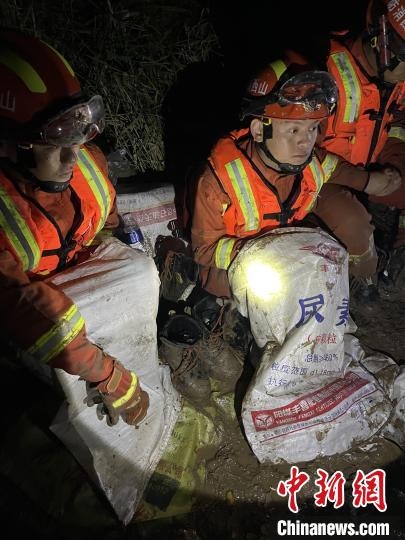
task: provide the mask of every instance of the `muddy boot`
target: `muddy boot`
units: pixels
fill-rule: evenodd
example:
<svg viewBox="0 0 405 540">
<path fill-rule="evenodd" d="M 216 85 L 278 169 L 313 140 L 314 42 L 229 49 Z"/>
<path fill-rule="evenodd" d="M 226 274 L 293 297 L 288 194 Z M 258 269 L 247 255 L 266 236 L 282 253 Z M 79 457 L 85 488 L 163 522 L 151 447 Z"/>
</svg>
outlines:
<svg viewBox="0 0 405 540">
<path fill-rule="evenodd" d="M 230 305 L 226 309 L 224 314 L 223 331 L 223 338 L 231 347 L 240 351 L 243 356 L 246 356 L 250 349 L 250 346 L 253 339 L 251 334 L 249 320 L 240 314 L 237 309 Z"/>
<path fill-rule="evenodd" d="M 220 306 L 216 301 L 216 297 L 211 295 L 205 297 L 194 305 L 192 312 L 193 317 L 199 322 L 203 328 L 203 347 L 201 351 L 201 363 L 207 374 L 218 382 L 220 391 L 225 392 L 233 391 L 242 372 L 243 366 L 244 356 L 242 352 L 230 346 L 223 338 L 222 317 L 224 312 L 225 306 Z"/>
<path fill-rule="evenodd" d="M 180 393 L 192 403 L 201 406 L 206 405 L 210 399 L 211 389 L 209 378 L 205 372 L 201 367 L 199 355 L 201 350 L 203 331 L 198 322 L 186 315 L 174 315 L 166 323 L 160 335 L 161 344 L 159 348 L 159 358 L 170 366 L 172 372 L 171 376 L 173 385 Z"/>
<path fill-rule="evenodd" d="M 161 286 L 161 296 L 167 300 L 175 302 L 185 301 L 191 293 L 195 286 L 198 278 L 198 266 L 192 258 L 183 253 L 179 253 L 172 251 L 168 251 L 163 262 L 159 267 Z"/>
</svg>

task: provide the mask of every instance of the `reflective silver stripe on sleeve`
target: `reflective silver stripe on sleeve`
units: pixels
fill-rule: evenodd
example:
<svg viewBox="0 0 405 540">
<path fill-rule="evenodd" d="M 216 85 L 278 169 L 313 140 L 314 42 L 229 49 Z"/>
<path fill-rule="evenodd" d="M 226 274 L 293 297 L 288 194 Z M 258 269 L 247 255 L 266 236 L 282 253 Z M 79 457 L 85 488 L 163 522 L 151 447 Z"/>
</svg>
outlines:
<svg viewBox="0 0 405 540">
<path fill-rule="evenodd" d="M 226 238 L 222 238 L 218 241 L 215 253 L 215 261 L 217 268 L 227 270 L 231 262 L 231 255 L 233 247 L 236 241 L 236 238 L 228 237 L 224 237 Z"/>
<path fill-rule="evenodd" d="M 84 326 L 84 320 L 76 305 L 74 303 L 60 318 L 58 322 L 47 332 L 40 337 L 28 350 L 27 352 L 43 363 L 47 363 L 60 353 L 78 334 Z"/>
</svg>

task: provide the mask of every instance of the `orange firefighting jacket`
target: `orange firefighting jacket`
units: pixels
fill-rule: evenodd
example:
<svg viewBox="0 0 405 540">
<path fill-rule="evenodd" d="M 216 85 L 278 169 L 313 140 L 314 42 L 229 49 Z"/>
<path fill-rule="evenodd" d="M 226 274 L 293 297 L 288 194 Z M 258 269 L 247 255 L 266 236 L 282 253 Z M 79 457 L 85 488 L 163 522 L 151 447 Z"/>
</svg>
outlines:
<svg viewBox="0 0 405 540">
<path fill-rule="evenodd" d="M 78 154 L 78 167 L 75 167 L 70 187 L 80 215 L 75 227 L 65 240 L 60 234 L 58 227 L 44 209 L 38 208 L 23 196 L 17 184 L 12 181 L 0 172 L 0 218 L 1 234 L 5 236 L 6 242 L 16 258 L 21 260 L 24 271 L 34 274 L 48 274 L 58 268 L 63 268 L 83 246 L 91 242 L 103 226 L 111 210 L 114 199 L 114 193 L 113 188 L 107 177 L 101 172 L 90 152 L 83 147 Z"/>
<path fill-rule="evenodd" d="M 335 79 L 339 88 L 339 98 L 336 111 L 329 119 L 324 141 L 321 145 L 328 150 L 339 155 L 354 165 L 366 165 L 376 161 L 384 146 L 388 137 L 393 137 L 405 142 L 405 130 L 400 127 L 390 125 L 393 119 L 393 112 L 404 109 L 405 89 L 405 82 L 397 83 L 390 92 L 384 93 L 363 73 L 354 58 L 345 46 L 336 41 L 332 40 L 330 54 L 328 60 L 328 70 Z"/>
<path fill-rule="evenodd" d="M 338 159 L 335 155 L 327 155 L 326 159 L 321 163 L 315 155 L 301 173 L 297 175 L 291 194 L 283 204 L 276 190 L 262 175 L 241 148 L 239 143 L 249 135 L 249 129 L 239 130 L 235 131 L 220 140 L 213 150 L 209 159 L 209 163 L 218 181 L 231 200 L 231 204 L 224 210 L 223 218 L 228 237 L 219 240 L 216 250 L 216 267 L 226 269 L 229 264 L 229 255 L 237 238 L 251 237 L 263 230 L 276 228 L 302 219 L 309 213 L 315 202 L 322 185 L 328 180 L 337 163 Z"/>
<path fill-rule="evenodd" d="M 86 338 L 84 320 L 77 307 L 62 291 L 43 281 L 45 275 L 62 269 L 66 263 L 72 259 L 76 253 L 93 240 L 97 232 L 101 230 L 115 205 L 115 192 L 106 174 L 98 164 L 100 158 L 95 157 L 97 153 L 81 147 L 68 193 L 63 200 L 74 206 L 74 219 L 67 236 L 62 234 L 57 223 L 47 210 L 30 197 L 25 196 L 20 184 L 13 181 L 0 171 L 0 247 L 1 325 L 13 342 L 38 361 L 59 367 L 70 373 L 79 375 L 90 381 L 98 382 L 109 376 L 113 367 L 112 360 Z"/>
</svg>

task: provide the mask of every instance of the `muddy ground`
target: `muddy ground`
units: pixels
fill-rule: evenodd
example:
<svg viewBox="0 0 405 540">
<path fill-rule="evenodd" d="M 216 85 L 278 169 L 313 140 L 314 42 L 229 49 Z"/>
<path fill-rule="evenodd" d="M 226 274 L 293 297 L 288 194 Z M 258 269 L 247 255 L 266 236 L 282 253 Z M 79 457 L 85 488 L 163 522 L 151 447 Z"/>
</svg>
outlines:
<svg viewBox="0 0 405 540">
<path fill-rule="evenodd" d="M 207 462 L 206 485 L 199 490 L 199 497 L 193 512 L 171 518 L 131 524 L 125 528 L 117 522 L 109 506 L 104 499 L 96 494 L 83 472 L 54 438 L 44 442 L 37 427 L 33 428 L 29 420 L 40 417 L 40 426 L 44 429 L 58 407 L 60 397 L 48 394 L 48 390 L 28 377 L 21 380 L 21 371 L 9 366 L 3 380 L 7 381 L 2 395 L 3 427 L 5 442 L 1 445 L 0 466 L 0 489 L 1 538 L 15 538 L 22 534 L 32 539 L 53 540 L 102 538 L 106 540 L 149 539 L 212 539 L 261 540 L 277 538 L 276 525 L 278 520 L 285 519 L 313 522 L 371 523 L 386 522 L 390 524 L 390 539 L 405 539 L 405 462 L 401 451 L 395 444 L 380 438 L 374 438 L 357 448 L 336 457 L 324 458 L 298 466 L 312 478 L 298 496 L 299 514 L 292 514 L 288 509 L 286 501 L 276 494 L 278 480 L 287 478 L 290 467 L 286 465 L 260 465 L 250 450 L 236 421 L 227 423 L 227 429 L 221 446 Z M 351 313 L 358 326 L 357 335 L 364 347 L 382 351 L 390 355 L 399 363 L 405 362 L 403 325 L 405 320 L 405 273 L 403 271 L 394 290 L 387 292 L 380 290 L 379 301 L 365 306 L 353 303 Z M 386 470 L 387 511 L 381 514 L 373 506 L 357 509 L 350 504 L 350 483 L 359 468 L 368 471 L 380 466 Z M 322 468 L 330 473 L 341 470 L 346 478 L 346 503 L 342 509 L 335 510 L 330 506 L 316 509 L 313 500 L 315 489 L 313 482 L 317 468 Z M 59 482 L 58 490 L 63 490 L 64 479 L 75 486 L 70 502 L 59 507 L 56 492 L 54 507 L 47 511 L 41 503 L 41 491 Z M 52 468 L 49 469 L 48 484 L 39 477 L 45 463 L 55 463 L 60 475 L 52 479 Z M 31 439 L 12 438 L 16 424 L 26 430 Z M 10 405 L 17 387 L 19 400 L 13 411 Z M 29 449 L 43 445 L 42 454 L 31 454 Z M 17 472 L 24 468 L 32 473 L 27 480 Z"/>
<path fill-rule="evenodd" d="M 161 526 L 168 538 L 260 540 L 279 538 L 276 531 L 276 524 L 279 519 L 298 519 L 302 522 L 316 522 L 369 523 L 388 522 L 390 526 L 389 539 L 405 538 L 405 461 L 403 452 L 392 442 L 379 437 L 374 437 L 357 448 L 337 456 L 321 458 L 309 463 L 299 464 L 300 470 L 308 473 L 312 481 L 316 476 L 316 468 L 321 468 L 331 473 L 340 470 L 346 479 L 345 506 L 336 511 L 332 506 L 317 509 L 313 501 L 315 489 L 313 482 L 309 482 L 300 493 L 298 498 L 300 511 L 296 516 L 289 511 L 286 502 L 276 492 L 278 481 L 289 476 L 289 466 L 284 464 L 276 465 L 259 464 L 249 447 L 236 421 L 232 424 L 228 422 L 224 442 L 214 458 L 207 462 L 207 483 L 198 503 L 202 506 L 196 512 L 178 520 L 140 525 L 140 530 L 142 538 L 157 537 Z M 405 271 L 402 271 L 394 288 L 379 286 L 379 299 L 368 304 L 352 301 L 351 314 L 358 327 L 356 334 L 367 354 L 374 350 L 388 354 L 400 364 L 405 363 L 405 333 Z M 381 514 L 371 504 L 358 510 L 351 505 L 351 483 L 358 469 L 369 471 L 382 467 L 386 472 L 387 511 Z M 236 399 L 236 410 L 239 405 Z"/>
<path fill-rule="evenodd" d="M 298 498 L 300 511 L 296 516 L 288 510 L 286 500 L 276 494 L 278 480 L 288 478 L 290 466 L 285 464 L 275 465 L 259 464 L 249 447 L 237 422 L 231 423 L 228 418 L 226 433 L 220 448 L 213 459 L 208 460 L 206 485 L 200 493 L 199 507 L 194 513 L 171 520 L 141 524 L 138 528 L 142 538 L 158 538 L 161 531 L 169 538 L 264 540 L 278 537 L 276 530 L 277 521 L 281 519 L 298 519 L 302 522 L 312 522 L 371 523 L 388 522 L 390 526 L 389 539 L 405 538 L 404 506 L 405 502 L 405 462 L 403 452 L 393 443 L 377 436 L 358 447 L 337 456 L 321 458 L 305 464 L 299 464 L 300 470 L 309 473 L 311 480 L 300 493 Z M 351 314 L 358 326 L 356 334 L 367 353 L 376 350 L 390 355 L 400 364 L 405 362 L 404 344 L 405 338 L 401 328 L 405 313 L 405 271 L 400 276 L 394 290 L 380 287 L 378 300 L 372 303 L 361 304 L 353 300 Z M 387 511 L 381 514 L 371 505 L 357 510 L 351 503 L 351 483 L 358 469 L 369 471 L 382 467 L 386 472 Z M 345 506 L 337 511 L 330 504 L 325 508 L 318 508 L 314 505 L 313 496 L 316 490 L 313 481 L 319 467 L 332 474 L 339 469 L 346 479 Z M 248 367 L 245 377 L 246 382 L 251 374 Z M 236 410 L 241 405 L 236 399 Z"/>
</svg>

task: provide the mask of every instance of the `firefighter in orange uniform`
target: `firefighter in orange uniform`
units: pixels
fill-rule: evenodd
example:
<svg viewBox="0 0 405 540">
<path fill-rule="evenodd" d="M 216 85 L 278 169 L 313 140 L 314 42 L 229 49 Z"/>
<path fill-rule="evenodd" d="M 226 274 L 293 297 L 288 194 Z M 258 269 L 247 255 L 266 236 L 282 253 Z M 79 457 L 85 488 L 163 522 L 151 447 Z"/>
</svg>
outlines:
<svg viewBox="0 0 405 540">
<path fill-rule="evenodd" d="M 86 380 L 102 401 L 110 421 L 115 424 L 120 417 L 130 425 L 138 424 L 145 417 L 149 402 L 148 394 L 141 389 L 137 376 L 86 338 L 85 323 L 76 305 L 61 291 L 44 280 L 72 264 L 103 227 L 115 228 L 118 224 L 114 189 L 108 178 L 106 160 L 96 147 L 84 145 L 104 129 L 104 110 L 101 96 L 85 99 L 81 93 L 80 85 L 71 67 L 59 53 L 39 39 L 11 30 L 2 30 L 0 36 L 0 272 L 1 325 L 11 343 L 38 361 L 81 377 Z"/>
<path fill-rule="evenodd" d="M 405 143 L 405 0 L 370 0 L 367 13 L 367 30 L 354 41 L 333 39 L 327 63 L 329 72 L 337 82 L 339 90 L 339 101 L 333 114 L 329 117 L 324 139 L 320 144 L 327 150 L 342 157 L 353 164 L 379 171 L 388 166 L 394 169 L 400 174 L 402 181 L 401 187 L 385 197 L 370 197 L 371 201 L 398 208 L 401 212 L 398 231 L 394 247 L 405 246 Z"/>
<path fill-rule="evenodd" d="M 245 241 L 271 229 L 299 224 L 310 212 L 322 211 L 323 200 L 317 196 L 324 185 L 332 184 L 338 188 L 343 184 L 368 193 L 385 194 L 399 185 L 399 175 L 389 169 L 371 173 L 356 168 L 339 157 L 315 146 L 321 121 L 327 118 L 336 105 L 338 96 L 335 81 L 326 71 L 310 71 L 298 57 L 275 61 L 250 84 L 249 97 L 243 114 L 251 120 L 249 127 L 230 133 L 218 141 L 197 181 L 195 197 L 190 195 L 192 220 L 191 237 L 196 261 L 200 264 L 202 285 L 207 291 L 218 296 L 231 296 L 226 272 Z M 346 245 L 350 254 L 356 256 L 363 254 L 363 246 L 358 244 L 356 236 L 358 230 L 362 230 L 362 241 L 368 244 L 373 230 L 368 213 L 358 202 L 358 211 L 343 219 L 338 200 L 337 207 L 329 205 L 330 219 L 340 218 L 342 229 L 351 231 L 352 244 Z M 376 265 L 375 252 L 371 250 L 368 258 L 364 258 L 352 270 L 360 275 L 368 275 Z"/>
</svg>

